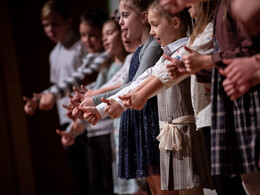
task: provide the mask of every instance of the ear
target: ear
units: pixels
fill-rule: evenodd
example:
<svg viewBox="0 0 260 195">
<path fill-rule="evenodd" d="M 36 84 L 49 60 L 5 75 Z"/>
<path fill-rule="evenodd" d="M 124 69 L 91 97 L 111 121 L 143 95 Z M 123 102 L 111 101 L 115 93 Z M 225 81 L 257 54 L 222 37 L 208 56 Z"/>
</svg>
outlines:
<svg viewBox="0 0 260 195">
<path fill-rule="evenodd" d="M 143 24 L 144 24 L 148 22 L 148 11 L 143 11 L 141 14 L 141 20 Z"/>
<path fill-rule="evenodd" d="M 179 29 L 179 28 L 181 24 L 181 22 L 179 18 L 177 17 L 173 17 L 171 21 L 171 22 L 173 26 L 176 30 Z"/>
</svg>

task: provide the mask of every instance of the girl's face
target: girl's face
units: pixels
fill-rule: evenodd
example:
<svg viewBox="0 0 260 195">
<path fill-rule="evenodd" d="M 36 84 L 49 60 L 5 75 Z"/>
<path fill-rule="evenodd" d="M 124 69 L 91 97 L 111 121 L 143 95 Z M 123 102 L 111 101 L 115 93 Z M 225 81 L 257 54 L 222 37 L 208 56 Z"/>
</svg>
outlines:
<svg viewBox="0 0 260 195">
<path fill-rule="evenodd" d="M 90 53 L 94 53 L 99 52 L 103 50 L 102 35 L 101 29 L 95 26 L 87 24 L 88 23 L 83 22 L 81 24 L 80 22 L 79 31 L 81 36 L 81 40 L 82 42 L 86 47 L 88 52 Z"/>
<path fill-rule="evenodd" d="M 134 52 L 140 43 L 141 43 L 139 38 L 134 39 L 130 40 L 126 38 L 126 36 L 124 32 L 122 32 L 121 35 L 121 37 L 125 50 L 130 53 Z"/>
<path fill-rule="evenodd" d="M 151 27 L 150 35 L 151 34 L 155 38 L 157 39 L 159 44 L 164 47 L 171 43 L 175 41 L 176 37 L 175 38 L 176 31 L 173 24 L 164 17 L 162 17 L 160 13 L 156 10 L 152 8 L 148 10 L 148 21 Z"/>
<path fill-rule="evenodd" d="M 132 9 L 126 4 L 130 2 L 123 1 L 120 1 L 119 6 L 120 15 L 120 19 L 119 23 L 121 27 L 121 30 L 126 33 L 126 37 L 129 39 L 131 39 L 138 38 L 142 36 L 142 30 L 144 27 L 143 23 L 142 22 L 141 13 L 136 13 L 138 12 L 133 9 Z"/>
<path fill-rule="evenodd" d="M 190 3 L 185 6 L 189 8 L 188 11 L 190 15 L 190 17 L 194 19 L 198 18 L 200 10 L 200 3 Z"/>
<path fill-rule="evenodd" d="M 71 25 L 71 21 L 69 18 L 66 22 L 61 15 L 54 12 L 50 14 L 47 17 L 42 20 L 42 23 L 44 30 L 45 33 L 49 39 L 56 43 L 63 40 L 68 30 L 70 29 Z"/>
<path fill-rule="evenodd" d="M 106 51 L 111 55 L 115 55 L 119 53 L 123 50 L 123 46 L 121 38 L 121 32 L 113 21 L 111 21 L 109 22 L 104 24 L 102 31 L 103 39 L 102 37 L 103 43 L 103 45 Z"/>
</svg>

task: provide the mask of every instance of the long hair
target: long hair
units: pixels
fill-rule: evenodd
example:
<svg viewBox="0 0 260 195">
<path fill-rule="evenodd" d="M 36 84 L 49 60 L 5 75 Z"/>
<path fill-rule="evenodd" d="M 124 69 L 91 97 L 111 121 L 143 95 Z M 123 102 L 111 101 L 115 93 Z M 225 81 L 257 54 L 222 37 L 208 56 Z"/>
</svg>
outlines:
<svg viewBox="0 0 260 195">
<path fill-rule="evenodd" d="M 208 24 L 209 22 L 213 21 L 213 18 L 215 13 L 215 9 L 217 5 L 218 1 L 212 0 L 214 1 L 210 0 L 212 1 L 202 2 L 201 2 L 199 6 L 200 6 L 200 12 L 198 17 L 196 21 L 195 27 L 192 34 L 191 35 L 190 40 L 190 44 L 192 44 L 196 37 L 201 33 L 202 33 Z"/>
<path fill-rule="evenodd" d="M 108 57 L 101 66 L 101 69 L 105 68 L 110 67 L 113 62 L 114 62 L 115 58 L 116 57 L 112 55 Z M 120 31 L 121 34 L 121 28 L 116 17 L 112 16 L 111 18 L 104 22 L 103 26 L 108 23 L 114 23 L 118 31 Z M 125 49 L 123 45 L 122 39 L 120 37 L 123 49 L 122 54 L 123 52 L 123 59 L 119 59 L 123 61 L 124 61 L 128 53 Z"/>
</svg>

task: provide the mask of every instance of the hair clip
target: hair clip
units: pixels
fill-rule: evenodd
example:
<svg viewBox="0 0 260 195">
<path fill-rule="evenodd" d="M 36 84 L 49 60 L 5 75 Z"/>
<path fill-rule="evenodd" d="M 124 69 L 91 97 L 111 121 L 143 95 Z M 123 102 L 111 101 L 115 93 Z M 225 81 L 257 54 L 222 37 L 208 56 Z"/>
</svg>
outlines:
<svg viewBox="0 0 260 195">
<path fill-rule="evenodd" d="M 114 11 L 111 15 L 110 18 L 114 20 L 118 23 L 119 23 L 120 18 L 118 15 L 117 17 L 118 11 L 117 9 L 115 10 Z"/>
</svg>

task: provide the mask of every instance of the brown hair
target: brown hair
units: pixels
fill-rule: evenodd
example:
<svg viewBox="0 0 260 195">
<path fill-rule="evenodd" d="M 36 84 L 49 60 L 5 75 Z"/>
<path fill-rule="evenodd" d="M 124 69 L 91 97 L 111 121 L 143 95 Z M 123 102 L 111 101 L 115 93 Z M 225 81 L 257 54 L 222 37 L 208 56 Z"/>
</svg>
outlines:
<svg viewBox="0 0 260 195">
<path fill-rule="evenodd" d="M 209 22 L 213 21 L 213 19 L 215 11 L 216 6 L 218 1 L 212 0 L 205 2 L 201 2 L 199 6 L 200 6 L 200 12 L 198 17 L 196 21 L 195 27 L 192 34 L 191 33 L 190 40 L 190 45 L 191 45 L 198 35 L 203 32 L 206 27 L 207 26 Z"/>
<path fill-rule="evenodd" d="M 160 5 L 160 1 L 159 0 L 155 0 L 149 7 L 148 9 L 155 9 L 161 16 L 165 18 L 169 21 L 171 21 L 173 17 L 178 17 L 180 19 L 181 23 L 181 28 L 182 32 L 188 33 L 188 29 L 191 33 L 192 31 L 192 19 L 191 19 L 189 14 L 186 8 L 180 12 L 178 13 L 173 14 L 167 11 Z"/>
<path fill-rule="evenodd" d="M 123 1 L 127 4 L 126 5 L 135 10 L 138 12 L 140 12 L 147 11 L 148 7 L 155 1 L 153 0 L 121 0 L 119 1 Z"/>
<path fill-rule="evenodd" d="M 109 56 L 104 62 L 101 66 L 101 69 L 105 68 L 110 67 L 114 60 L 115 60 L 115 56 Z M 118 31 L 120 31 L 121 34 L 121 28 L 118 22 L 118 21 L 113 18 L 112 18 L 108 19 L 108 20 L 104 22 L 103 27 L 106 24 L 110 23 L 114 23 Z M 120 35 L 120 37 L 121 41 L 123 50 L 123 59 L 120 60 L 124 61 L 126 57 L 128 54 L 128 53 L 125 49 L 123 45 L 123 41 L 122 40 Z"/>
<path fill-rule="evenodd" d="M 62 16 L 63 19 L 66 20 L 70 18 L 70 12 L 68 7 L 64 2 L 56 0 L 48 0 L 43 6 L 41 12 L 41 18 L 42 20 L 49 16 L 52 13 L 56 13 Z"/>
</svg>

